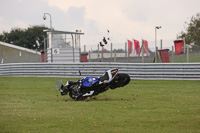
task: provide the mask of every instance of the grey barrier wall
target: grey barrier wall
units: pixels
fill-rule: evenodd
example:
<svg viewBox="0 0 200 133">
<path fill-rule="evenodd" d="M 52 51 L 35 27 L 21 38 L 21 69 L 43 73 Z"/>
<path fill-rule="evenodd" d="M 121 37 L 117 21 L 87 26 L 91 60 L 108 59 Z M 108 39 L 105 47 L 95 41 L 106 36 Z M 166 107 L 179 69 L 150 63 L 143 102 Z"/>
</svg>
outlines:
<svg viewBox="0 0 200 133">
<path fill-rule="evenodd" d="M 106 70 L 112 68 L 118 68 L 120 73 L 126 73 L 130 75 L 131 79 L 136 80 L 200 80 L 200 63 L 111 63 L 99 62 L 97 63 L 16 63 L 4 64 L 0 64 L 0 76 L 4 76 L 25 77 L 66 77 L 81 78 L 87 76 L 102 76 L 105 71 Z"/>
</svg>

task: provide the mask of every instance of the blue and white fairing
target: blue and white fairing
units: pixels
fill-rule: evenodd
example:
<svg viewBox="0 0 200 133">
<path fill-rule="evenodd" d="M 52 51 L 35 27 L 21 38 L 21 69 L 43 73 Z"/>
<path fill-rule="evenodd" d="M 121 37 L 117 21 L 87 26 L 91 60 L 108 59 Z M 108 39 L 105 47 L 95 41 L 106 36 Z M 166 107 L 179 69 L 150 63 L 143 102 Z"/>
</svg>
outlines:
<svg viewBox="0 0 200 133">
<path fill-rule="evenodd" d="M 114 78 L 117 74 L 118 73 L 118 69 L 110 69 L 106 71 L 103 76 L 99 77 L 89 76 L 90 77 L 85 77 L 82 81 L 82 86 L 85 87 L 90 87 L 95 84 L 110 83 Z"/>
<path fill-rule="evenodd" d="M 119 70 L 115 68 L 107 70 L 101 78 L 103 78 L 104 82 L 103 80 L 104 83 L 109 83 L 114 79 L 117 74 Z M 101 79 L 100 78 L 100 80 L 101 80 Z"/>
<path fill-rule="evenodd" d="M 100 79 L 98 77 L 88 76 L 90 77 L 85 77 L 82 81 L 82 86 L 85 87 L 90 87 L 95 84 L 98 83 L 99 83 Z"/>
</svg>

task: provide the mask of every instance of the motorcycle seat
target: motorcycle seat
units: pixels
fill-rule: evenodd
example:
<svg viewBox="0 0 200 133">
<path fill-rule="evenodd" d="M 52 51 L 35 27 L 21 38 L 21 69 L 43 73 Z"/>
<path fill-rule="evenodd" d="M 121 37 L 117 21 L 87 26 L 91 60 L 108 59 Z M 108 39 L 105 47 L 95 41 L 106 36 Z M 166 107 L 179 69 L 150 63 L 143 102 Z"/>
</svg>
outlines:
<svg viewBox="0 0 200 133">
<path fill-rule="evenodd" d="M 100 78 L 101 83 L 102 82 L 106 80 L 109 80 L 109 76 L 107 72 L 102 76 Z"/>
<path fill-rule="evenodd" d="M 112 82 L 112 80 L 116 75 L 118 71 L 118 69 L 109 69 L 111 70 L 107 70 L 104 75 L 100 77 L 100 82 L 107 83 L 109 83 L 111 80 Z"/>
</svg>

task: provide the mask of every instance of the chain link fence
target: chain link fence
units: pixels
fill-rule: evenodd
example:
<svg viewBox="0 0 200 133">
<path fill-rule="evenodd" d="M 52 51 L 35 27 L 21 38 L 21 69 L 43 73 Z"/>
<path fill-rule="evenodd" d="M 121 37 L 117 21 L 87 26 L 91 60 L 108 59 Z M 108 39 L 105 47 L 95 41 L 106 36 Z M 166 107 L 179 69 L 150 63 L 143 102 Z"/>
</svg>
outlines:
<svg viewBox="0 0 200 133">
<path fill-rule="evenodd" d="M 81 52 L 84 53 L 88 53 L 88 62 L 117 62 L 144 63 L 152 63 L 156 62 L 161 63 L 161 62 L 178 63 L 179 63 L 200 62 L 200 45 L 189 45 L 185 44 L 182 48 L 182 52 L 180 54 L 176 54 L 175 52 L 176 48 L 175 50 L 174 40 L 159 40 L 161 41 L 157 41 L 157 45 L 155 47 L 155 41 L 148 41 L 148 53 L 146 53 L 142 54 L 142 49 L 141 45 L 142 40 L 140 43 L 140 52 L 138 55 L 133 46 L 132 51 L 129 51 L 128 44 L 127 42 L 121 43 L 110 43 L 106 45 L 103 47 L 101 47 L 97 44 L 89 45 L 85 45 L 81 46 Z M 157 51 L 156 53 L 154 52 Z"/>
<path fill-rule="evenodd" d="M 148 41 L 148 53 L 146 53 L 142 54 L 142 50 L 143 51 L 141 47 L 142 41 L 140 41 L 140 52 L 138 55 L 137 52 L 134 48 L 134 43 L 133 46 L 132 51 L 129 50 L 128 44 L 127 42 L 121 43 L 109 43 L 103 47 L 101 47 L 97 44 L 83 45 L 81 45 L 81 51 L 80 56 L 82 57 L 83 52 L 87 56 L 85 61 L 83 62 L 107 62 L 138 63 L 151 63 L 155 62 L 162 63 L 160 62 L 179 63 L 191 63 L 200 62 L 200 45 L 189 45 L 185 44 L 183 48 L 181 46 L 181 50 L 182 50 L 180 54 L 176 54 L 176 48 L 175 50 L 174 40 L 159 40 L 158 42 L 157 40 L 157 44 L 155 47 L 155 41 Z M 36 51 L 25 49 L 27 48 L 8 47 L 4 44 L 6 43 L 1 42 L 0 49 L 0 62 L 1 64 L 10 63 L 16 63 L 37 62 L 44 62 L 44 58 L 46 57 L 45 53 L 40 53 L 39 51 L 35 50 Z M 157 48 L 157 52 L 155 54 L 155 52 Z"/>
</svg>

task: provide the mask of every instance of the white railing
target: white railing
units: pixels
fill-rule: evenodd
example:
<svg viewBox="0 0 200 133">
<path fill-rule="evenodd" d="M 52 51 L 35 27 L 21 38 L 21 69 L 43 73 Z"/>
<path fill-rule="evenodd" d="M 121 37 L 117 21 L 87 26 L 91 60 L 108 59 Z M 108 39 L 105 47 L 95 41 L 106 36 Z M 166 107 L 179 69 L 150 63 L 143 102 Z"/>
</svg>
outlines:
<svg viewBox="0 0 200 133">
<path fill-rule="evenodd" d="M 136 80 L 200 80 L 200 63 L 111 63 L 100 62 L 96 63 L 16 63 L 4 64 L 0 64 L 0 76 L 4 76 L 27 77 L 66 77 L 81 78 L 87 76 L 102 76 L 105 71 L 106 70 L 112 68 L 119 68 L 121 74 L 122 73 L 126 73 L 130 75 L 131 79 Z"/>
</svg>

